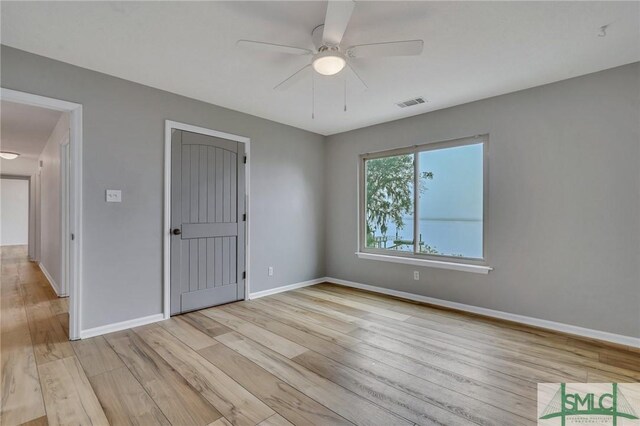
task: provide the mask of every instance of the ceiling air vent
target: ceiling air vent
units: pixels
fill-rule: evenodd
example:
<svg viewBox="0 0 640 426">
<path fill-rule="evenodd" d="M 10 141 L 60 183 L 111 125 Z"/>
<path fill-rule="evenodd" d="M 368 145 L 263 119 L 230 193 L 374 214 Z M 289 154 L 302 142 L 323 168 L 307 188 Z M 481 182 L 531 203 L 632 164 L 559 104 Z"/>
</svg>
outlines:
<svg viewBox="0 0 640 426">
<path fill-rule="evenodd" d="M 404 108 L 417 105 L 426 103 L 426 100 L 422 97 L 419 97 L 405 101 L 397 103 L 396 104 L 399 108 Z"/>
</svg>

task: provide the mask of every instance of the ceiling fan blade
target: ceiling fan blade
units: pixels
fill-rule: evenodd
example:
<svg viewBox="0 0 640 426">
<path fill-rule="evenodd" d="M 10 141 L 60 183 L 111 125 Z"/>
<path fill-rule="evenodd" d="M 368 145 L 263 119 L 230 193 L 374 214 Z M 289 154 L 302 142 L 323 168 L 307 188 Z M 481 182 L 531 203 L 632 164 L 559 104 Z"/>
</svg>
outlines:
<svg viewBox="0 0 640 426">
<path fill-rule="evenodd" d="M 407 41 L 401 41 L 367 44 L 352 46 L 347 49 L 347 56 L 354 58 L 392 56 L 408 56 L 419 55 L 422 53 L 424 44 L 423 40 L 409 40 Z"/>
<path fill-rule="evenodd" d="M 283 91 L 287 89 L 297 82 L 301 80 L 304 75 L 304 71 L 309 68 L 310 68 L 311 64 L 307 64 L 283 81 L 274 87 L 274 90 Z"/>
<path fill-rule="evenodd" d="M 348 62 L 347 61 L 347 65 L 356 77 L 358 81 L 362 84 L 364 90 L 368 90 L 369 88 L 368 86 L 361 77 L 354 67 Z"/>
<path fill-rule="evenodd" d="M 314 53 L 309 49 L 290 46 L 276 44 L 265 42 L 256 41 L 248 40 L 239 40 L 235 43 L 239 46 L 269 52 L 278 53 L 282 53 L 296 55 L 310 55 Z"/>
<path fill-rule="evenodd" d="M 328 3 L 323 32 L 323 44 L 334 46 L 338 46 L 342 40 L 344 34 L 355 6 L 355 2 L 351 0 L 344 1 L 334 0 L 330 0 Z"/>
</svg>

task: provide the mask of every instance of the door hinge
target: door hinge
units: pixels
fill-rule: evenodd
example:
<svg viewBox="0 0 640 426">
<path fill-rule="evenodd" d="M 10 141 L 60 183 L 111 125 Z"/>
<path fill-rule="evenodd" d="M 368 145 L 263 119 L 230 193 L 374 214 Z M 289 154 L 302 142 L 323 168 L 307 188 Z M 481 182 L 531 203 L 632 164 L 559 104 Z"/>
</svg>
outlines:
<svg viewBox="0 0 640 426">
<path fill-rule="evenodd" d="M 72 241 L 75 240 L 75 235 L 72 233 L 71 232 L 70 238 Z"/>
<path fill-rule="evenodd" d="M 244 271 L 242 275 L 242 278 L 245 279 L 246 279 L 246 271 Z"/>
<path fill-rule="evenodd" d="M 247 157 L 245 154 L 243 161 L 244 164 L 248 163 L 247 162 Z"/>
<path fill-rule="evenodd" d="M 243 221 L 246 221 L 247 217 L 247 215 L 245 214 L 243 214 Z"/>
</svg>

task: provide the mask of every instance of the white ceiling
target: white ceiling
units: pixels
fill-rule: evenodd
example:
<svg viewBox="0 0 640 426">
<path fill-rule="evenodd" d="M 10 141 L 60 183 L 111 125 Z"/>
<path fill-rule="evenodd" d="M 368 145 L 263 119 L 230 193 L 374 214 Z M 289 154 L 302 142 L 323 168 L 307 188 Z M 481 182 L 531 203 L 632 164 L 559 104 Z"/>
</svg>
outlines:
<svg viewBox="0 0 640 426">
<path fill-rule="evenodd" d="M 20 157 L 13 160 L 0 159 L 0 172 L 7 174 L 31 174 L 36 169 L 37 161 L 63 112 L 5 101 L 0 101 L 0 150 L 19 153 Z"/>
<path fill-rule="evenodd" d="M 353 64 L 369 85 L 369 91 L 360 91 L 352 77 L 348 78 L 348 112 L 343 111 L 343 75 L 317 78 L 315 119 L 311 119 L 311 76 L 284 93 L 271 90 L 275 85 L 308 62 L 309 58 L 236 49 L 236 39 L 249 39 L 312 48 L 310 33 L 315 26 L 323 22 L 326 2 L 16 2 L 2 1 L 1 37 L 4 44 L 87 68 L 326 135 L 426 112 L 593 72 L 640 60 L 640 2 L 374 2 L 358 1 L 343 42 L 347 45 L 407 39 L 425 39 L 422 56 L 353 60 Z M 428 104 L 403 109 L 394 104 L 417 96 L 427 97 Z M 598 37 L 599 27 L 610 23 L 606 37 Z"/>
</svg>

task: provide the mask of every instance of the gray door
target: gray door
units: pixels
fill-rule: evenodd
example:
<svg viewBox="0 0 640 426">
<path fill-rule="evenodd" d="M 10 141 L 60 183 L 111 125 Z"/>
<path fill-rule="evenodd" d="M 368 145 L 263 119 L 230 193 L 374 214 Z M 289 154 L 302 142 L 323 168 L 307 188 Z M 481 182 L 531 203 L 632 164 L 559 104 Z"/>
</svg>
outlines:
<svg viewBox="0 0 640 426">
<path fill-rule="evenodd" d="M 172 134 L 171 213 L 171 315 L 243 299 L 245 290 L 244 268 L 245 250 L 244 143 L 174 129 Z"/>
</svg>

